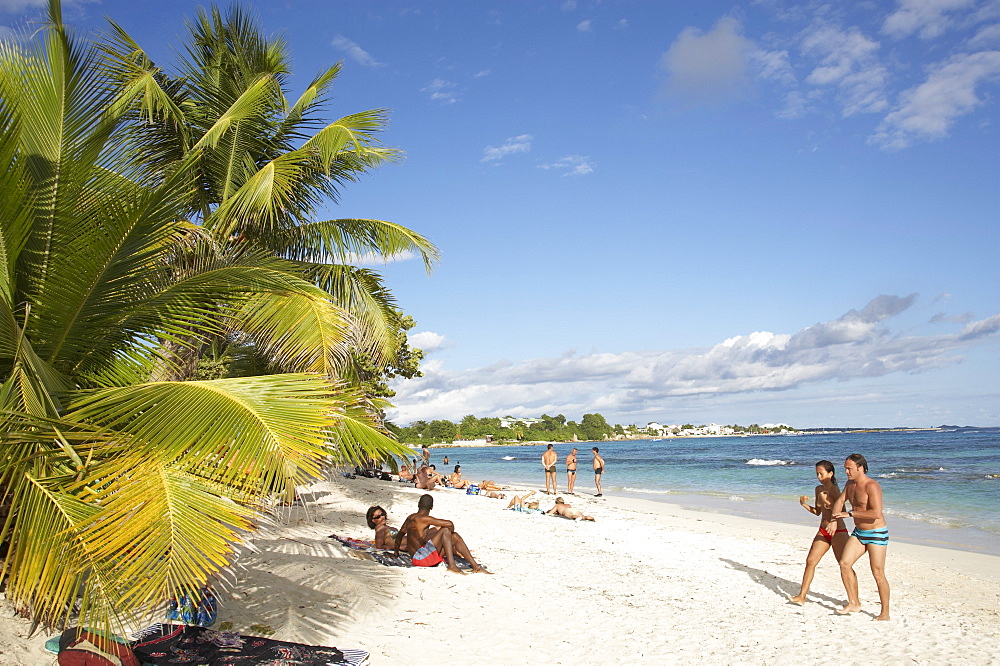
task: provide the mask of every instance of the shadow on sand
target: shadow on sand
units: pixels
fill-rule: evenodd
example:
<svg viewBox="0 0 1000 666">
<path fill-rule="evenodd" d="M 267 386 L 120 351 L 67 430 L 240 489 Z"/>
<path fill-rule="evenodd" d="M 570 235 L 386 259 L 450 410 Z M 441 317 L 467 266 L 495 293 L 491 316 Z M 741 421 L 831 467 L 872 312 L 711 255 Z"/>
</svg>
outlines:
<svg viewBox="0 0 1000 666">
<path fill-rule="evenodd" d="M 800 582 L 790 580 L 776 576 L 766 571 L 748 566 L 726 558 L 718 558 L 731 568 L 745 573 L 756 583 L 772 591 L 783 600 L 787 602 L 789 596 L 797 594 L 800 588 Z M 832 611 L 839 609 L 845 603 L 843 599 L 838 599 L 827 595 L 809 592 L 809 600 L 817 600 L 820 605 Z"/>
</svg>

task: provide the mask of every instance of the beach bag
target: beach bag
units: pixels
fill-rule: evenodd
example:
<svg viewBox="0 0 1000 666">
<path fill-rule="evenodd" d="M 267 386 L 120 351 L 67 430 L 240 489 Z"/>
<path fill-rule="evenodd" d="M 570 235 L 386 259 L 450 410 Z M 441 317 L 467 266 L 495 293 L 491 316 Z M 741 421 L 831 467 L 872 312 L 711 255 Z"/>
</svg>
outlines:
<svg viewBox="0 0 1000 666">
<path fill-rule="evenodd" d="M 466 488 L 467 495 L 479 495 L 480 493 L 479 487 L 476 485 L 471 485 Z"/>
<path fill-rule="evenodd" d="M 59 639 L 59 650 L 56 662 L 61 666 L 141 666 L 139 661 L 129 646 L 114 639 L 103 636 L 89 630 L 78 627 L 74 627 L 64 632 Z"/>
</svg>

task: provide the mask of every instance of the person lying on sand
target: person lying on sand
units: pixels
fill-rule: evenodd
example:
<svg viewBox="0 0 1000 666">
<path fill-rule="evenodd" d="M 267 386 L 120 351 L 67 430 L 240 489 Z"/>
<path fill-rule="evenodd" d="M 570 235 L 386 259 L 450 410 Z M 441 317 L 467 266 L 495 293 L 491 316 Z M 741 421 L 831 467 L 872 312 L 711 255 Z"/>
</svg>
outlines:
<svg viewBox="0 0 1000 666">
<path fill-rule="evenodd" d="M 480 490 L 491 491 L 499 492 L 504 489 L 494 482 L 490 480 L 483 480 L 479 485 Z"/>
<path fill-rule="evenodd" d="M 545 511 L 546 515 L 555 515 L 578 521 L 582 520 L 589 521 L 596 521 L 592 516 L 583 514 L 580 510 L 571 507 L 569 504 L 565 503 L 562 497 L 557 497 L 556 502 L 552 509 Z"/>
<path fill-rule="evenodd" d="M 446 561 L 450 572 L 465 574 L 457 566 L 454 559 L 455 553 L 467 560 L 472 566 L 473 572 L 488 573 L 473 557 L 462 537 L 454 531 L 454 522 L 447 520 L 435 518 L 429 514 L 433 506 L 433 496 L 424 493 L 419 499 L 417 512 L 408 516 L 396 535 L 394 556 L 398 556 L 400 548 L 405 538 L 406 550 L 410 553 L 414 566 L 430 567 Z"/>
<path fill-rule="evenodd" d="M 507 509 L 516 511 L 529 513 L 540 512 L 537 501 L 529 501 L 530 497 L 536 492 L 532 490 L 520 496 L 515 495 L 508 505 Z"/>
<path fill-rule="evenodd" d="M 397 529 L 388 525 L 387 520 L 387 513 L 385 509 L 380 506 L 376 505 L 369 508 L 366 515 L 366 520 L 369 527 L 375 530 L 375 534 L 374 547 L 380 549 L 388 549 L 392 546 L 398 533 Z"/>
<path fill-rule="evenodd" d="M 401 468 L 399 472 L 399 476 L 401 480 L 406 481 L 410 481 L 414 480 L 414 475 L 409 469 L 408 465 L 404 464 Z"/>
</svg>

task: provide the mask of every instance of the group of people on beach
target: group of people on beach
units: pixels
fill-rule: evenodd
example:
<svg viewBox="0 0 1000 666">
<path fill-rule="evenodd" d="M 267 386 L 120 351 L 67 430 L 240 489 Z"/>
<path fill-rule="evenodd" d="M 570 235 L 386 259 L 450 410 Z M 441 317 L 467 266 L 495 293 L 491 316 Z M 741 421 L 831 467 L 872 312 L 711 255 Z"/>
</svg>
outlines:
<svg viewBox="0 0 1000 666">
<path fill-rule="evenodd" d="M 857 577 L 852 567 L 867 552 L 881 603 L 881 611 L 875 620 L 889 620 L 890 587 L 884 572 L 889 534 L 883 511 L 881 486 L 873 479 L 867 476 L 868 464 L 863 454 L 855 453 L 845 458 L 844 469 L 848 479 L 842 493 L 837 484 L 834 464 L 824 459 L 815 464 L 816 476 L 819 484 L 815 489 L 814 503 L 809 505 L 807 496 L 801 496 L 798 501 L 807 510 L 820 517 L 820 525 L 809 551 L 799 594 L 789 597 L 790 602 L 803 605 L 813 579 L 816 567 L 824 555 L 832 549 L 840 567 L 841 576 L 848 598 L 847 605 L 834 611 L 840 615 L 861 611 Z M 845 521 L 852 517 L 855 527 L 849 534 Z M 849 501 L 851 509 L 845 510 Z"/>
<path fill-rule="evenodd" d="M 545 475 L 545 493 L 554 495 L 558 494 L 557 485 L 557 475 L 558 453 L 554 450 L 553 443 L 548 443 L 541 460 Z M 567 494 L 574 495 L 578 463 L 577 459 L 578 449 L 573 447 L 571 451 L 565 458 L 565 462 L 567 477 Z M 596 497 L 603 497 L 601 481 L 605 468 L 605 461 L 600 455 L 598 447 L 592 447 L 592 464 L 595 477 L 595 485 L 597 490 Z"/>
</svg>

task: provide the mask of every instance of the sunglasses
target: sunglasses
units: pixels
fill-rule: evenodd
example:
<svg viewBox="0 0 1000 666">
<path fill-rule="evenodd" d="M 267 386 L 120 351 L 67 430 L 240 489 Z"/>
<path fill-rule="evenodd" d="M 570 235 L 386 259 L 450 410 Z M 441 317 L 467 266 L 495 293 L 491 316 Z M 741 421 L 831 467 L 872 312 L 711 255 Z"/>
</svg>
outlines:
<svg viewBox="0 0 1000 666">
<path fill-rule="evenodd" d="M 375 519 L 387 517 L 387 514 L 383 513 L 376 513 L 372 515 L 373 520 Z"/>
</svg>

